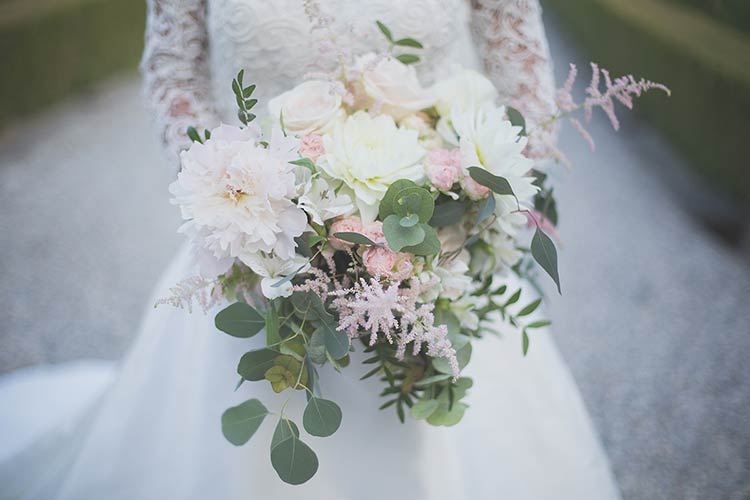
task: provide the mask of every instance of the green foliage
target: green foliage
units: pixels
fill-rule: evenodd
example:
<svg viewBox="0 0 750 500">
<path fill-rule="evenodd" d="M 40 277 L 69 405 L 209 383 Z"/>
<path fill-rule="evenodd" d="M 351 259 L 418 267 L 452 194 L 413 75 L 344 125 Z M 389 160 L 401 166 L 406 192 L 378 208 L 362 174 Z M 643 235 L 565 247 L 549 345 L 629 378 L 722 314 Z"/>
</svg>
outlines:
<svg viewBox="0 0 750 500">
<path fill-rule="evenodd" d="M 472 166 L 468 169 L 471 177 L 478 183 L 488 188 L 497 194 L 504 195 L 515 195 L 509 182 L 504 178 L 493 174 L 481 167 Z"/>
<path fill-rule="evenodd" d="M 279 318 L 274 301 L 270 301 L 266 310 L 265 322 L 266 338 L 266 346 L 273 346 L 278 345 L 281 341 L 279 330 Z"/>
<path fill-rule="evenodd" d="M 278 422 L 273 435 L 271 445 L 271 449 L 275 448 L 279 444 L 287 439 L 294 437 L 295 438 L 299 438 L 300 434 L 298 427 L 294 422 L 285 417 L 281 417 Z"/>
<path fill-rule="evenodd" d="M 238 374 L 245 380 L 254 381 L 259 381 L 264 379 L 266 373 L 274 364 L 275 359 L 279 356 L 279 352 L 266 348 L 250 351 L 244 354 L 240 360 L 237 370 Z"/>
<path fill-rule="evenodd" d="M 437 410 L 439 406 L 439 401 L 431 399 L 426 400 L 422 400 L 418 402 L 411 407 L 410 412 L 411 416 L 416 419 L 419 420 L 427 419 L 431 415 Z"/>
<path fill-rule="evenodd" d="M 336 326 L 329 323 L 324 323 L 315 331 L 322 331 L 325 346 L 326 350 L 334 360 L 338 360 L 344 357 L 348 354 L 350 346 L 350 342 L 346 333 L 337 329 Z"/>
<path fill-rule="evenodd" d="M 218 313 L 215 318 L 215 326 L 223 332 L 235 337 L 242 338 L 248 338 L 254 336 L 265 327 L 265 318 L 256 309 L 244 302 L 237 302 L 232 304 Z"/>
<path fill-rule="evenodd" d="M 309 169 L 314 175 L 317 171 L 314 162 L 310 158 L 304 157 L 297 160 L 290 161 L 289 163 L 293 165 L 300 166 Z"/>
<path fill-rule="evenodd" d="M 423 49 L 423 45 L 418 41 L 412 38 L 403 38 L 395 40 L 392 32 L 385 24 L 380 21 L 376 21 L 376 24 L 381 32 L 389 42 L 391 52 L 396 48 L 403 48 L 405 47 L 417 49 Z M 405 64 L 413 64 L 417 63 L 421 60 L 416 54 L 404 53 L 395 56 L 395 58 Z"/>
<path fill-rule="evenodd" d="M 407 65 L 414 64 L 418 63 L 421 60 L 419 56 L 412 54 L 401 54 L 396 56 L 396 59 L 403 63 Z"/>
<path fill-rule="evenodd" d="M 255 83 L 247 87 L 243 87 L 244 70 L 241 70 L 232 82 L 232 90 L 234 94 L 238 108 L 238 119 L 245 125 L 247 125 L 256 118 L 256 115 L 249 111 L 257 104 L 258 100 L 251 97 L 256 87 Z"/>
<path fill-rule="evenodd" d="M 265 379 L 269 381 L 275 393 L 279 393 L 289 388 L 301 390 L 306 385 L 308 376 L 307 370 L 304 369 L 304 365 L 292 356 L 286 355 L 280 355 L 274 359 L 273 364 L 265 373 Z"/>
<path fill-rule="evenodd" d="M 462 219 L 466 212 L 466 203 L 464 202 L 451 200 L 444 203 L 436 204 L 435 206 L 433 215 L 429 222 L 430 225 L 437 228 L 451 226 L 459 223 Z"/>
<path fill-rule="evenodd" d="M 265 406 L 257 399 L 251 399 L 239 405 L 228 409 L 223 414 L 221 419 L 222 427 L 222 432 L 228 441 L 236 446 L 242 445 L 248 442 L 260 426 L 268 412 Z"/>
<path fill-rule="evenodd" d="M 553 280 L 557 286 L 558 292 L 561 293 L 560 281 L 557 262 L 557 252 L 553 241 L 543 232 L 537 227 L 531 243 L 531 252 L 534 259 L 547 273 Z"/>
<path fill-rule="evenodd" d="M 374 242 L 365 236 L 359 233 L 349 232 L 339 232 L 332 235 L 339 239 L 355 244 L 369 246 L 378 246 L 378 244 Z"/>
<path fill-rule="evenodd" d="M 281 479 L 288 484 L 297 485 L 305 482 L 312 478 L 317 471 L 318 467 L 318 459 L 312 449 L 298 438 L 290 434 L 288 437 L 277 444 L 271 450 L 271 461 L 272 465 Z"/>
<path fill-rule="evenodd" d="M 399 252 L 405 247 L 417 245 L 424 241 L 425 237 L 425 231 L 421 225 L 405 227 L 400 223 L 402 217 L 392 214 L 387 217 L 383 222 L 383 232 L 390 248 L 394 251 Z"/>
<path fill-rule="evenodd" d="M 308 402 L 304 411 L 303 418 L 303 424 L 306 431 L 313 436 L 324 437 L 332 436 L 338 429 L 342 420 L 342 413 L 340 407 L 332 401 L 316 397 L 312 397 Z"/>
<path fill-rule="evenodd" d="M 517 126 L 522 128 L 520 135 L 525 137 L 527 134 L 526 125 L 526 121 L 523 115 L 517 109 L 513 107 L 507 106 L 506 110 L 508 118 L 512 125 Z"/>
<path fill-rule="evenodd" d="M 433 227 L 426 224 L 420 224 L 420 226 L 423 230 L 425 234 L 423 241 L 415 246 L 408 246 L 403 248 L 403 251 L 411 253 L 415 255 L 422 256 L 437 255 L 440 251 L 441 245 L 437 235 L 437 231 Z"/>
</svg>

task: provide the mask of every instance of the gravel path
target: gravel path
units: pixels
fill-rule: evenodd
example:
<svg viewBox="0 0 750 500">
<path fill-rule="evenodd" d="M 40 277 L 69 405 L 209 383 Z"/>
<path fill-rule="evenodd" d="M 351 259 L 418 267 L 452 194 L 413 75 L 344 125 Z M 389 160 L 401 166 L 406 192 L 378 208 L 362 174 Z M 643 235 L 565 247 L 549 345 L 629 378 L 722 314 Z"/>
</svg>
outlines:
<svg viewBox="0 0 750 500">
<path fill-rule="evenodd" d="M 590 155 L 584 142 L 568 129 L 561 140 L 576 168 L 557 175 L 564 244 L 560 260 L 564 296 L 550 295 L 550 311 L 561 350 L 568 360 L 601 433 L 627 500 L 707 499 L 750 500 L 750 307 L 750 257 L 746 251 L 725 247 L 684 213 L 661 171 L 681 171 L 680 160 L 643 124 L 629 118 L 618 135 L 608 130 L 600 116 L 593 126 L 599 149 Z M 178 245 L 176 209 L 168 205 L 166 186 L 170 179 L 140 101 L 136 76 L 131 76 L 47 112 L 0 136 L 0 277 L 0 373 L 34 363 L 62 361 L 84 356 L 118 358 L 131 340 L 153 282 Z M 562 71 L 564 62 L 580 58 L 553 28 L 550 41 Z"/>
</svg>

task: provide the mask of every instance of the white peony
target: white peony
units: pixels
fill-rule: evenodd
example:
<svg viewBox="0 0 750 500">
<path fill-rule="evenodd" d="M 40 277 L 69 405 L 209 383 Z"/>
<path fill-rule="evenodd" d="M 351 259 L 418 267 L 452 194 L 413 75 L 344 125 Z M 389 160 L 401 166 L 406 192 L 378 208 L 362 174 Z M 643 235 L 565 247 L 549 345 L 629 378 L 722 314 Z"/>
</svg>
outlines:
<svg viewBox="0 0 750 500">
<path fill-rule="evenodd" d="M 492 82 L 479 72 L 458 67 L 454 70 L 449 78 L 443 79 L 435 83 L 431 90 L 436 99 L 435 107 L 441 116 L 448 117 L 455 107 L 461 111 L 476 109 L 487 104 L 493 104 L 498 98 L 498 93 Z"/>
<path fill-rule="evenodd" d="M 342 98 L 341 93 L 334 83 L 321 80 L 309 80 L 269 101 L 268 106 L 271 118 L 277 123 L 282 119 L 286 131 L 294 136 L 301 137 L 308 134 L 323 132 L 327 130 L 333 122 L 342 119 L 346 112 L 341 108 Z"/>
<path fill-rule="evenodd" d="M 179 230 L 192 237 L 193 245 L 208 253 L 218 262 L 225 263 L 234 258 L 244 259 L 261 251 L 287 259 L 295 256 L 294 238 L 301 235 L 307 224 L 307 216 L 291 201 L 296 196 L 293 167 L 287 162 L 296 157 L 296 142 L 283 137 L 276 130 L 267 149 L 257 144 L 257 130 L 222 125 L 212 132 L 211 139 L 202 144 L 197 142 L 181 154 L 182 168 L 177 179 L 169 188 L 173 196 L 172 202 L 180 206 L 183 218 L 187 221 Z"/>
<path fill-rule="evenodd" d="M 275 256 L 270 256 L 262 254 L 256 254 L 254 255 L 247 255 L 243 261 L 255 273 L 261 277 L 261 291 L 264 296 L 270 300 L 280 297 L 289 297 L 293 292 L 293 285 L 291 280 L 283 280 L 288 276 L 306 272 L 310 267 L 308 259 L 304 257 L 297 255 L 290 259 L 281 259 Z"/>
<path fill-rule="evenodd" d="M 356 62 L 355 66 L 362 76 L 362 84 L 366 94 L 381 106 L 381 111 L 391 115 L 397 120 L 420 110 L 431 107 L 435 101 L 431 92 L 421 86 L 414 67 L 403 63 L 390 56 L 382 58 L 372 53 L 361 56 Z"/>
<path fill-rule="evenodd" d="M 392 118 L 387 115 L 380 115 L 374 118 L 364 112 L 356 112 L 344 122 L 336 124 L 330 134 L 324 136 L 326 154 L 319 159 L 319 167 L 331 178 L 342 181 L 352 191 L 363 222 L 372 222 L 376 217 L 379 204 L 391 184 L 400 179 L 408 179 L 419 183 L 423 178 L 423 167 L 420 162 L 426 152 L 418 142 L 418 131 L 398 128 Z"/>
</svg>

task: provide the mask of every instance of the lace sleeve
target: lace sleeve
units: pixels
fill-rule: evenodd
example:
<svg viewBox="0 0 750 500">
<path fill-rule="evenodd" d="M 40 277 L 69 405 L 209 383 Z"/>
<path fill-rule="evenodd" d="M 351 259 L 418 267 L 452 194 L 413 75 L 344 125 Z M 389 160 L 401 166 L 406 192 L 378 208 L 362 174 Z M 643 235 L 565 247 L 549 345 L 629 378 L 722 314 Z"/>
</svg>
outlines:
<svg viewBox="0 0 750 500">
<path fill-rule="evenodd" d="M 550 55 L 541 15 L 541 9 L 538 0 L 471 0 L 472 9 L 471 24 L 473 36 L 488 75 L 498 89 L 504 100 L 521 111 L 526 118 L 530 129 L 536 128 L 541 121 L 554 115 L 557 109 L 555 102 L 555 86 Z M 536 133 L 530 138 L 529 154 L 535 157 L 547 157 L 556 140 L 556 127 L 549 126 L 543 129 L 536 129 Z"/>
<path fill-rule="evenodd" d="M 205 22 L 206 7 L 205 0 L 147 0 L 148 10 L 144 52 L 140 67 L 143 75 L 144 92 L 150 112 L 154 115 L 163 144 L 172 161 L 179 166 L 179 152 L 191 145 L 186 133 L 187 127 L 194 124 L 199 130 L 217 125 L 218 118 L 213 108 L 210 93 L 210 75 L 207 63 L 207 44 L 208 40 Z"/>
</svg>

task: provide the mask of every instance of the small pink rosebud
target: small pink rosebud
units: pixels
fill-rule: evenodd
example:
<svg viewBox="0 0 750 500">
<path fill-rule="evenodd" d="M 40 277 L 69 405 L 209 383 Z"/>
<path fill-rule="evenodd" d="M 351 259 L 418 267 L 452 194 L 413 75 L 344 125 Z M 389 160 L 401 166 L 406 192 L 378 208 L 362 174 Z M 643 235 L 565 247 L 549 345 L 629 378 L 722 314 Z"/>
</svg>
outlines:
<svg viewBox="0 0 750 500">
<path fill-rule="evenodd" d="M 329 240 L 333 248 L 339 250 L 344 250 L 353 246 L 352 243 L 339 239 L 333 236 L 334 234 L 342 232 L 350 232 L 362 234 L 363 228 L 361 220 L 355 216 L 348 216 L 335 219 L 329 230 Z"/>
<path fill-rule="evenodd" d="M 478 183 L 471 178 L 468 174 L 461 179 L 461 186 L 467 194 L 470 199 L 476 201 L 486 198 L 489 193 L 490 193 L 490 189 Z"/>
<path fill-rule="evenodd" d="M 317 162 L 318 158 L 324 154 L 325 154 L 325 149 L 322 137 L 315 134 L 309 134 L 302 137 L 299 149 L 299 154 L 304 157 L 310 158 L 313 162 Z"/>
<path fill-rule="evenodd" d="M 461 178 L 461 154 L 459 149 L 450 150 L 442 149 L 437 149 L 429 152 L 425 160 L 427 178 L 438 189 L 442 191 L 447 191 Z"/>
<path fill-rule="evenodd" d="M 397 261 L 397 254 L 391 250 L 382 246 L 368 248 L 364 253 L 362 257 L 363 263 L 366 269 L 369 273 L 377 278 L 390 278 L 394 267 Z"/>
<path fill-rule="evenodd" d="M 382 222 L 378 221 L 374 221 L 364 226 L 362 230 L 364 235 L 375 243 L 383 245 L 387 245 L 387 243 L 383 231 L 382 226 Z"/>
</svg>

